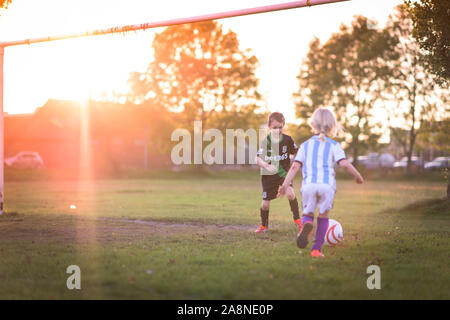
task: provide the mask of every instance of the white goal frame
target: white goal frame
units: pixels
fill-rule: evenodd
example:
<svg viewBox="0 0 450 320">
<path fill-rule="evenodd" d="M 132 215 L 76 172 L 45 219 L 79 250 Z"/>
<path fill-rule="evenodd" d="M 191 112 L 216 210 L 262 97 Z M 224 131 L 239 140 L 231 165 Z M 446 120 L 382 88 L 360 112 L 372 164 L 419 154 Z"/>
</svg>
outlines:
<svg viewBox="0 0 450 320">
<path fill-rule="evenodd" d="M 6 47 L 52 41 L 91 36 L 130 32 L 131 31 L 144 30 L 152 28 L 163 27 L 182 24 L 221 19 L 254 14 L 291 9 L 346 1 L 350 0 L 302 0 L 285 3 L 256 7 L 216 13 L 198 16 L 174 19 L 147 23 L 135 25 L 131 25 L 91 31 L 73 34 L 54 36 L 13 41 L 0 42 L 0 216 L 4 211 L 4 123 L 3 100 L 4 76 L 3 70 L 4 62 L 4 53 Z"/>
</svg>

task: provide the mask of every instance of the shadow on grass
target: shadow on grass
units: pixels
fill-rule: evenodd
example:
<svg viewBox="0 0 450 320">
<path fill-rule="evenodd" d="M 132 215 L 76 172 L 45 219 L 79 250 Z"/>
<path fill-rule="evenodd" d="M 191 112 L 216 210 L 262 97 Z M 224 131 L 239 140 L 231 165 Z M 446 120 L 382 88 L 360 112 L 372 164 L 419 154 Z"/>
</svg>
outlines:
<svg viewBox="0 0 450 320">
<path fill-rule="evenodd" d="M 419 215 L 434 215 L 434 216 L 442 214 L 443 215 L 450 215 L 450 200 L 446 198 L 434 198 L 432 199 L 419 200 L 399 208 L 389 208 L 381 211 L 380 213 L 391 213 L 394 211 L 400 213 L 406 213 L 410 214 L 412 212 Z"/>
<path fill-rule="evenodd" d="M 397 210 L 402 213 L 405 212 L 409 212 L 413 211 L 419 213 L 427 215 L 435 215 L 439 214 L 450 215 L 450 199 L 444 198 L 436 198 L 432 199 L 429 199 L 417 201 L 407 205 Z"/>
<path fill-rule="evenodd" d="M 214 170 L 205 166 L 204 168 L 193 166 L 191 168 L 175 171 L 167 169 L 165 170 L 153 170 L 133 169 L 129 168 L 125 169 L 119 169 L 113 172 L 98 169 L 94 171 L 90 177 L 95 180 L 112 179 L 162 179 L 166 180 L 177 179 L 195 180 L 202 179 L 222 179 L 231 180 L 254 179 L 258 178 L 259 170 L 254 168 L 249 167 L 244 169 L 234 170 Z M 11 168 L 7 167 L 5 170 L 5 182 L 20 181 L 50 181 L 73 180 L 75 181 L 82 180 L 78 169 L 56 169 L 52 168 L 34 169 L 25 169 Z"/>
</svg>

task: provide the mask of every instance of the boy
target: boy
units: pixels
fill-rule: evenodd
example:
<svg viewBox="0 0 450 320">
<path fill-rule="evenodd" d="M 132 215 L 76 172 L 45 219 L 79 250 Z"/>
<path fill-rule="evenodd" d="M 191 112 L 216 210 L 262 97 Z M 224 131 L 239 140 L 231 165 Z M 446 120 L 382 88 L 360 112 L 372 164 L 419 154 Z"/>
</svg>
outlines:
<svg viewBox="0 0 450 320">
<path fill-rule="evenodd" d="M 298 149 L 292 138 L 282 132 L 285 122 L 284 116 L 280 112 L 275 112 L 270 114 L 268 121 L 268 127 L 271 133 L 263 140 L 262 145 L 256 156 L 255 161 L 259 167 L 263 170 L 262 175 L 262 180 L 263 198 L 260 209 L 261 223 L 255 231 L 255 233 L 260 233 L 264 232 L 268 229 L 269 221 L 269 215 L 270 201 L 277 197 L 279 187 L 283 184 L 285 178 L 290 167 L 290 155 L 295 155 Z M 289 186 L 286 190 L 286 194 L 288 199 L 295 224 L 301 229 L 301 220 L 299 214 L 298 202 L 295 195 L 291 182 Z"/>
</svg>

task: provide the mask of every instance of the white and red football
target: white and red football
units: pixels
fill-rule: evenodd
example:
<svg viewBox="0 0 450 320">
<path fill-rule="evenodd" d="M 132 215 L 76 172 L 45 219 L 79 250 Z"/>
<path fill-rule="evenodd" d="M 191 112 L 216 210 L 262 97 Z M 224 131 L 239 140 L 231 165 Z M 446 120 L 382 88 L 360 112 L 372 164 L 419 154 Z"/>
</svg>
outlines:
<svg viewBox="0 0 450 320">
<path fill-rule="evenodd" d="M 341 224 L 337 221 L 329 218 L 329 222 L 328 229 L 325 235 L 324 241 L 324 245 L 336 245 L 340 243 L 342 241 L 343 237 L 343 230 Z"/>
</svg>

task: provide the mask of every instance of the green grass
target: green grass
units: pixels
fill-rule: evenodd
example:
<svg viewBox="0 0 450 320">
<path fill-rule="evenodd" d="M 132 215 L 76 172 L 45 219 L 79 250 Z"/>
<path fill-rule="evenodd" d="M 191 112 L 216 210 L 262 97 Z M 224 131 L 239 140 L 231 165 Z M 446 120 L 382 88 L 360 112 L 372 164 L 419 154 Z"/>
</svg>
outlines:
<svg viewBox="0 0 450 320">
<path fill-rule="evenodd" d="M 325 260 L 311 260 L 308 249 L 300 250 L 295 245 L 296 232 L 286 199 L 272 201 L 270 215 L 270 232 L 256 237 L 252 232 L 258 222 L 261 191 L 258 171 L 242 173 L 184 173 L 178 176 L 173 174 L 90 181 L 19 179 L 6 182 L 5 199 L 6 213 L 0 217 L 0 299 L 450 299 L 449 244 L 450 209 L 449 202 L 442 200 L 446 187 L 445 181 L 369 181 L 360 187 L 350 180 L 338 181 L 338 190 L 331 217 L 343 224 L 344 240 L 338 247 L 324 247 Z M 367 265 L 380 265 L 382 290 L 367 290 Z M 70 264 L 81 267 L 81 290 L 68 290 L 66 269 Z M 298 195 L 299 182 L 298 177 L 294 184 Z"/>
</svg>

